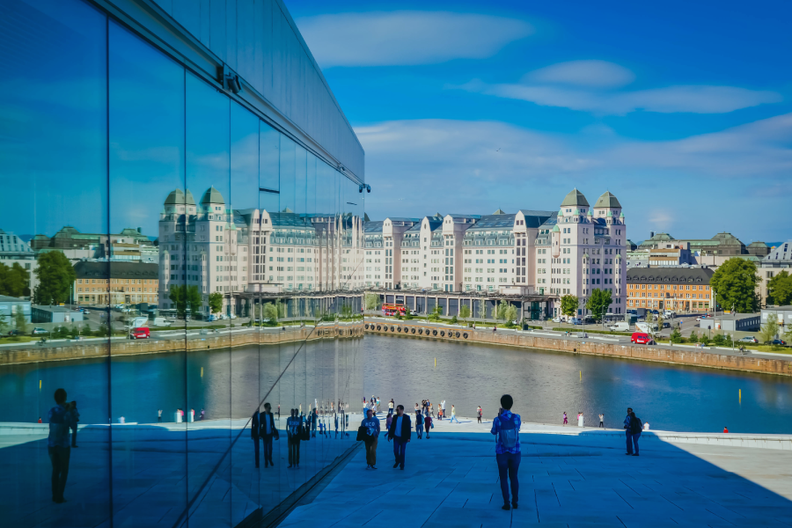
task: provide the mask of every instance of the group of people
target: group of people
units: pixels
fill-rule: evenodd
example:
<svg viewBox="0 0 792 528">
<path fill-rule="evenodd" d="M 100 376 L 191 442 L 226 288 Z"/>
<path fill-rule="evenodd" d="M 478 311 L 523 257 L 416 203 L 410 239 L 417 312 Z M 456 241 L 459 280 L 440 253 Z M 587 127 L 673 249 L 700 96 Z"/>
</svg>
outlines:
<svg viewBox="0 0 792 528">
<path fill-rule="evenodd" d="M 639 440 L 644 429 L 644 425 L 641 420 L 641 419 L 636 416 L 632 408 L 627 408 L 627 414 L 624 420 L 624 427 L 626 434 L 626 455 L 639 456 Z"/>
<path fill-rule="evenodd" d="M 520 416 L 511 412 L 513 400 L 509 394 L 501 397 L 501 408 L 492 423 L 491 434 L 496 435 L 496 457 L 504 502 L 503 509 L 507 510 L 518 507 L 519 488 L 518 471 L 521 458 L 519 435 L 521 424 Z M 393 442 L 394 461 L 393 468 L 405 469 L 406 448 L 411 439 L 412 426 L 410 416 L 404 413 L 404 405 L 396 405 L 395 414 L 389 413 L 386 419 L 386 431 L 384 435 L 389 442 Z M 377 448 L 381 431 L 380 420 L 376 416 L 373 409 L 368 408 L 359 428 L 357 439 L 364 442 L 366 453 L 366 469 L 377 470 Z M 416 435 L 421 438 L 421 425 L 424 426 L 428 438 L 432 426 L 431 403 L 427 400 L 423 400 L 420 406 L 415 403 Z M 478 405 L 477 414 L 480 422 L 483 409 Z M 452 405 L 452 419 L 456 411 Z"/>
<path fill-rule="evenodd" d="M 56 405 L 49 410 L 48 415 L 49 430 L 48 439 L 48 453 L 52 467 L 51 483 L 52 495 L 52 501 L 59 504 L 66 502 L 64 492 L 69 470 L 71 447 L 78 448 L 76 441 L 80 415 L 78 410 L 76 401 L 67 402 L 67 392 L 62 387 L 54 392 L 54 398 Z"/>
</svg>

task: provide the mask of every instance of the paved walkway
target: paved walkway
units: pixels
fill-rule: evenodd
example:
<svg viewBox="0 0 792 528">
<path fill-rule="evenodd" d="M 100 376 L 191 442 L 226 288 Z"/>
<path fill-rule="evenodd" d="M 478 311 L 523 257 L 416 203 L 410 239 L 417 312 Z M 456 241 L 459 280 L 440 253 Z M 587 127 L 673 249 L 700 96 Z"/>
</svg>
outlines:
<svg viewBox="0 0 792 528">
<path fill-rule="evenodd" d="M 627 457 L 621 432 L 524 424 L 521 436 L 522 452 L 519 510 L 503 511 L 494 452 L 494 437 L 488 434 L 490 423 L 479 425 L 468 419 L 460 425 L 437 421 L 430 439 L 416 440 L 415 435 L 408 446 L 406 470 L 393 469 L 392 445 L 380 438 L 377 471 L 366 470 L 362 448 L 311 503 L 295 508 L 281 527 L 430 527 L 523 526 L 537 524 L 547 527 L 592 527 L 745 526 L 792 526 L 792 451 L 665 442 L 658 437 L 641 438 L 641 457 Z"/>
</svg>

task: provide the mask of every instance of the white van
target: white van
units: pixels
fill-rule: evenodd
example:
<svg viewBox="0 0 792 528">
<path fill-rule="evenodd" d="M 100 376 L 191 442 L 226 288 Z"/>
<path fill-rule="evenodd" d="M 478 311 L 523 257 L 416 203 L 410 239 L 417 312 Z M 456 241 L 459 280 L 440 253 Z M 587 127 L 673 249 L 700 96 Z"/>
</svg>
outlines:
<svg viewBox="0 0 792 528">
<path fill-rule="evenodd" d="M 629 323 L 623 321 L 621 322 L 617 322 L 613 324 L 609 327 L 610 330 L 616 332 L 628 332 L 630 331 L 630 327 Z"/>
<path fill-rule="evenodd" d="M 155 317 L 153 321 L 152 322 L 152 326 L 159 327 L 163 327 L 172 325 L 171 321 L 166 320 L 164 317 Z"/>
</svg>

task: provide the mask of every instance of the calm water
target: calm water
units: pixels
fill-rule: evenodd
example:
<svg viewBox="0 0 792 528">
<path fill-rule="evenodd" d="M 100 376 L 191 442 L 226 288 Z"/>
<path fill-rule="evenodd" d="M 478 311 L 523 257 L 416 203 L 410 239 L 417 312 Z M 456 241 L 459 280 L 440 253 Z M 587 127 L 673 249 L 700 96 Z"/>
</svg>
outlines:
<svg viewBox="0 0 792 528">
<path fill-rule="evenodd" d="M 426 397 L 435 403 L 445 399 L 448 411 L 453 402 L 459 416 L 474 416 L 476 405 L 482 405 L 486 417 L 496 414 L 500 395 L 507 391 L 515 397 L 515 409 L 527 422 L 560 423 L 563 411 L 569 414 L 571 423 L 579 410 L 585 414 L 587 425 L 595 425 L 596 415 L 604 412 L 607 426 L 620 427 L 627 405 L 634 407 L 638 415 L 654 429 L 686 431 L 721 431 L 725 425 L 733 432 L 792 433 L 792 380 L 765 375 L 747 374 L 550 352 L 378 336 L 368 336 L 363 340 L 315 344 L 305 348 L 267 400 L 284 406 L 331 399 L 336 393 L 356 411 L 363 396 L 378 395 L 384 402 L 392 398 L 409 409 Z M 207 409 L 207 418 L 248 416 L 258 400 L 269 389 L 295 349 L 289 346 L 189 354 L 186 362 L 182 354 L 134 357 L 114 361 L 109 368 L 106 361 L 70 362 L 0 368 L 0 396 L 6 404 L 0 408 L 0 421 L 33 421 L 50 407 L 51 393 L 57 385 L 69 388 L 69 398 L 79 400 L 83 423 L 98 422 L 108 419 L 108 370 L 112 378 L 112 405 L 114 421 L 123 415 L 127 421 L 155 422 L 157 408 L 166 409 L 166 416 L 187 399 L 186 408 Z M 336 354 L 339 359 L 338 375 L 334 377 Z"/>
</svg>

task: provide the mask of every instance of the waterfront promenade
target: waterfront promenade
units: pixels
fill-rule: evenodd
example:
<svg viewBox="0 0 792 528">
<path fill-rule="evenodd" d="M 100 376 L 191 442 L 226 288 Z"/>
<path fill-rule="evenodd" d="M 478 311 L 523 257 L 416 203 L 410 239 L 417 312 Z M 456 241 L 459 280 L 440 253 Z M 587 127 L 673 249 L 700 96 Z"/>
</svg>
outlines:
<svg viewBox="0 0 792 528">
<path fill-rule="evenodd" d="M 501 527 L 535 525 L 547 527 L 661 527 L 792 526 L 792 437 L 775 435 L 777 449 L 732 447 L 721 441 L 729 435 L 678 435 L 649 432 L 641 440 L 641 457 L 626 457 L 623 432 L 615 430 L 523 424 L 519 510 L 503 511 L 489 422 L 481 425 L 465 418 L 460 425 L 436 421 L 430 439 L 412 440 L 407 449 L 406 470 L 392 469 L 392 445 L 380 438 L 377 471 L 365 470 L 365 456 L 361 449 L 318 494 L 293 510 L 281 526 L 292 528 L 383 526 L 416 527 Z M 683 440 L 685 436 L 703 444 L 661 440 L 664 436 Z M 731 435 L 729 442 L 753 435 Z"/>
</svg>

